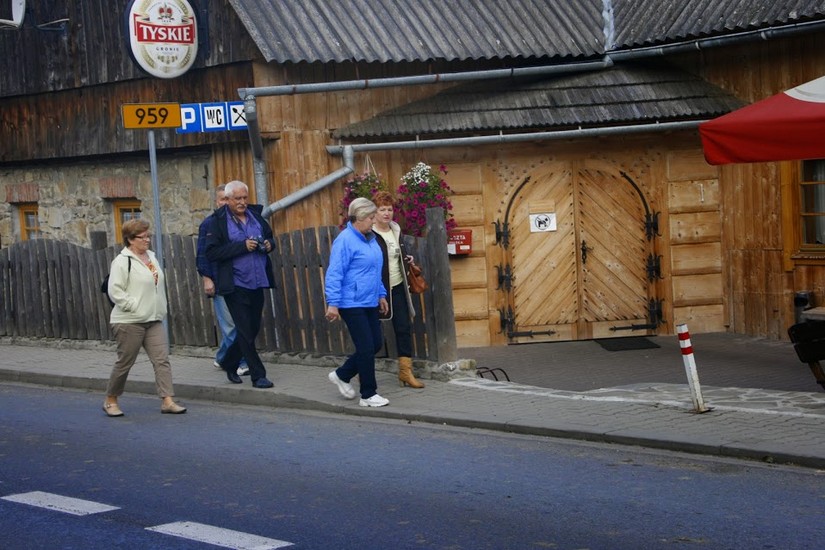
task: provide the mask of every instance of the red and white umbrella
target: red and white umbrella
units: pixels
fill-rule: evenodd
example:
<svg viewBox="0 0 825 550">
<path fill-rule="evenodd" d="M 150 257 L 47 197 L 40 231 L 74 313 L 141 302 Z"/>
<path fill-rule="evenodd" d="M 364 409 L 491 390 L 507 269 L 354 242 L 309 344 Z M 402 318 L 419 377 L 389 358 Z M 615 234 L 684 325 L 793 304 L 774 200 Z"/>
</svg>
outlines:
<svg viewBox="0 0 825 550">
<path fill-rule="evenodd" d="M 814 80 L 701 124 L 699 128 L 706 160 L 713 165 L 733 163 L 763 162 L 825 158 L 825 76 Z"/>
</svg>

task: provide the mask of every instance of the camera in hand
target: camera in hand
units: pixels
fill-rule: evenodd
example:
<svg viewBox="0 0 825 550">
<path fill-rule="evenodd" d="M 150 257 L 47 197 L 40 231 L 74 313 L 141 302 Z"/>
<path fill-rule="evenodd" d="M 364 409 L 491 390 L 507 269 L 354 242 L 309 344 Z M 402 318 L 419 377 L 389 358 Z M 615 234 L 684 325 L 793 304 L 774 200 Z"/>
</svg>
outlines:
<svg viewBox="0 0 825 550">
<path fill-rule="evenodd" d="M 255 240 L 257 244 L 258 245 L 256 249 L 259 253 L 265 254 L 269 253 L 268 252 L 266 248 L 266 239 L 260 235 L 252 238 Z"/>
</svg>

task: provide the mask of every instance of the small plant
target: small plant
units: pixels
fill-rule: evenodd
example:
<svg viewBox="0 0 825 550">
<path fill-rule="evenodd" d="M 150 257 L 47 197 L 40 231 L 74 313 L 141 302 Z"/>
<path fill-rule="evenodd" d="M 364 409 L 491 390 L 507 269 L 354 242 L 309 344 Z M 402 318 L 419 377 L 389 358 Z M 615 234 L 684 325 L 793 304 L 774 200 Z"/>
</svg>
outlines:
<svg viewBox="0 0 825 550">
<path fill-rule="evenodd" d="M 453 206 L 448 196 L 452 195 L 452 190 L 443 178 L 447 173 L 446 166 L 440 165 L 438 173 L 434 173 L 429 165 L 420 162 L 401 178 L 401 185 L 397 188 L 396 201 L 397 209 L 405 233 L 418 237 L 422 236 L 426 230 L 426 209 L 437 207 L 443 208 L 448 232 L 458 226 L 451 212 Z"/>
<path fill-rule="evenodd" d="M 365 173 L 354 176 L 344 182 L 344 194 L 340 204 L 341 209 L 340 213 L 342 221 L 339 227 L 343 229 L 346 225 L 348 218 L 348 211 L 350 203 L 356 198 L 366 198 L 372 200 L 372 197 L 379 191 L 387 191 L 387 185 L 379 178 L 377 174 L 370 172 Z"/>
</svg>

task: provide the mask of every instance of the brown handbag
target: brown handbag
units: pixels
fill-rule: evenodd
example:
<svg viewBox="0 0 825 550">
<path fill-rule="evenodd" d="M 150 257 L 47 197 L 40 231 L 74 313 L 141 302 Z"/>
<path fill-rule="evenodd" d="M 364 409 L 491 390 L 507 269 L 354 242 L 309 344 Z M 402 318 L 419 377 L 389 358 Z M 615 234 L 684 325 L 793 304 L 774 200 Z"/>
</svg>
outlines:
<svg viewBox="0 0 825 550">
<path fill-rule="evenodd" d="M 407 280 L 410 292 L 416 294 L 422 293 L 428 289 L 428 284 L 424 277 L 420 266 L 416 264 L 407 264 Z"/>
</svg>

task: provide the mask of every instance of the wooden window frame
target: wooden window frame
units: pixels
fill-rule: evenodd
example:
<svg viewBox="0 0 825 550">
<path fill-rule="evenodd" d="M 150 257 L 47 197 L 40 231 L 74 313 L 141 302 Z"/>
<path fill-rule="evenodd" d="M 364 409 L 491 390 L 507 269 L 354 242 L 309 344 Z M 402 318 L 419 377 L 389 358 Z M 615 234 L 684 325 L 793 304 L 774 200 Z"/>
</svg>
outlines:
<svg viewBox="0 0 825 550">
<path fill-rule="evenodd" d="M 38 203 L 20 203 L 16 206 L 18 207 L 20 234 L 21 240 L 24 241 L 42 237 L 42 232 L 40 228 L 39 217 L 39 207 Z M 30 226 L 27 221 L 27 216 L 33 215 L 37 225 Z"/>
<path fill-rule="evenodd" d="M 780 162 L 780 174 L 782 205 L 783 247 L 783 263 L 786 271 L 793 271 L 796 266 L 825 266 L 825 245 L 813 245 L 803 243 L 802 226 L 802 187 L 807 183 L 803 181 L 803 161 Z"/>
<path fill-rule="evenodd" d="M 124 213 L 127 212 L 134 213 L 136 210 L 142 214 L 142 204 L 140 200 L 134 199 L 117 199 L 112 202 L 113 210 L 115 233 L 115 242 L 121 242 L 122 228 Z"/>
</svg>

